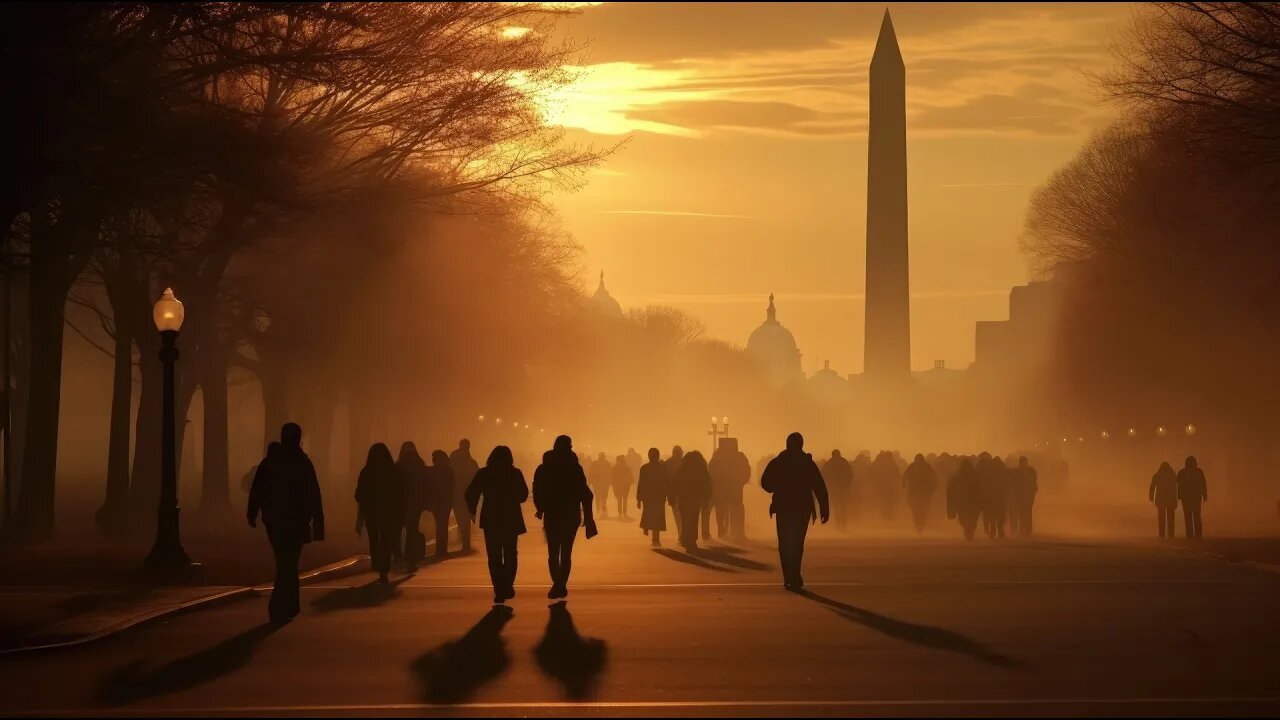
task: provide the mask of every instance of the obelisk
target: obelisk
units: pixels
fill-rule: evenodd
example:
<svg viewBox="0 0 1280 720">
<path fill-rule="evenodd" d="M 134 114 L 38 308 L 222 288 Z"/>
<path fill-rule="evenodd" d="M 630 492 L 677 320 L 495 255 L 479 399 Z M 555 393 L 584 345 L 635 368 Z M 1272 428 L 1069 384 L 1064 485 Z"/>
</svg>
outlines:
<svg viewBox="0 0 1280 720">
<path fill-rule="evenodd" d="M 901 381 L 910 377 L 910 321 L 905 112 L 905 69 L 890 16 L 886 9 L 870 67 L 870 89 L 866 258 L 864 373 L 870 379 Z"/>
</svg>

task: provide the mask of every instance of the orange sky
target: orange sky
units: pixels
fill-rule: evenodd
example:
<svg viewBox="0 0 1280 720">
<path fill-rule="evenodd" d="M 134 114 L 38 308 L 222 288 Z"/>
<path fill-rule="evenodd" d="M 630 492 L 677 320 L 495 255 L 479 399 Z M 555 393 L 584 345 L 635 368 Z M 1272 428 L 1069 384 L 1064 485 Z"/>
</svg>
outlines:
<svg viewBox="0 0 1280 720">
<path fill-rule="evenodd" d="M 573 139 L 605 145 L 627 136 L 628 143 L 593 174 L 584 190 L 554 198 L 566 228 L 584 248 L 583 282 L 593 289 L 599 269 L 624 307 L 656 302 L 680 307 L 704 321 L 710 334 L 741 345 L 763 319 L 768 292 L 776 292 L 780 321 L 794 332 L 810 373 L 828 359 L 839 372 L 861 371 L 866 177 L 867 68 L 885 4 L 603 3 L 561 24 L 568 37 L 589 43 L 581 79 L 552 103 L 548 121 L 566 127 Z M 950 367 L 965 367 L 973 358 L 973 321 L 1007 318 L 1007 289 L 1028 277 L 1017 241 L 1030 192 L 1107 121 L 1108 110 L 1088 77 L 1110 66 L 1110 46 L 1120 40 L 1135 10 L 1130 4 L 990 3 L 961 4 L 889 3 L 907 69 L 913 366 L 920 370 L 943 358 Z"/>
</svg>

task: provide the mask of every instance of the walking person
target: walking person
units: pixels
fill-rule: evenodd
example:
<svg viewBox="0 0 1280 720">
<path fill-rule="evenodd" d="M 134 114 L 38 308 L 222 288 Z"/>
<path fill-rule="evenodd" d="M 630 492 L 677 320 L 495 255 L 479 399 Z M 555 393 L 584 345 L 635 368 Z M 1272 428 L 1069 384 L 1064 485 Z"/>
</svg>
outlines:
<svg viewBox="0 0 1280 720">
<path fill-rule="evenodd" d="M 250 527 L 256 527 L 257 516 L 261 515 L 273 551 L 276 567 L 276 577 L 268 607 L 271 622 L 286 622 L 300 613 L 298 569 L 302 546 L 310 542 L 324 540 L 324 517 L 320 490 L 314 467 L 301 446 L 301 427 L 294 423 L 287 423 L 282 427 L 279 451 L 271 453 L 259 464 L 251 484 L 247 509 L 247 519 Z"/>
<path fill-rule="evenodd" d="M 366 463 L 359 476 L 355 496 L 358 507 L 357 534 L 364 528 L 368 536 L 372 569 L 379 574 L 379 582 L 388 584 L 392 556 L 404 518 L 404 489 L 402 477 L 387 446 L 382 443 L 375 443 L 368 451 Z"/>
<path fill-rule="evenodd" d="M 1156 506 L 1158 518 L 1158 529 L 1159 537 L 1175 538 L 1175 513 L 1178 502 L 1178 475 L 1168 462 L 1162 462 L 1157 471 L 1153 476 L 1149 488 L 1149 500 Z"/>
<path fill-rule="evenodd" d="M 611 487 L 618 509 L 618 516 L 622 519 L 630 520 L 628 513 L 628 503 L 632 486 L 634 482 L 634 476 L 625 455 L 618 455 L 611 472 Z"/>
<path fill-rule="evenodd" d="M 396 463 L 404 490 L 404 544 L 403 555 L 408 572 L 414 572 L 425 556 L 425 537 L 420 528 L 421 514 L 428 508 L 431 495 L 430 472 L 413 442 L 407 441 L 402 444 Z"/>
<path fill-rule="evenodd" d="M 483 500 L 478 524 L 483 531 L 490 575 L 494 591 L 494 605 L 515 597 L 514 585 L 517 569 L 517 539 L 527 531 L 521 506 L 529 497 L 529 489 L 522 472 L 514 466 L 514 460 L 509 447 L 499 445 L 492 450 L 484 467 L 477 472 L 464 493 L 469 516 L 475 519 L 477 507 Z"/>
<path fill-rule="evenodd" d="M 594 495 L 596 515 L 601 518 L 608 518 L 607 503 L 613 472 L 613 465 L 609 462 L 605 453 L 598 453 L 597 459 L 590 463 L 587 476 L 590 487 Z"/>
<path fill-rule="evenodd" d="M 470 454 L 471 442 L 465 438 L 459 441 L 459 447 L 449 454 L 449 465 L 452 473 L 454 485 L 453 492 L 453 511 L 457 519 L 458 531 L 462 553 L 468 553 L 471 549 L 471 518 L 468 514 L 465 492 L 480 467 Z"/>
<path fill-rule="evenodd" d="M 671 482 L 678 509 L 677 521 L 680 526 L 680 543 L 689 554 L 698 550 L 699 519 L 705 506 L 709 505 L 712 489 L 712 480 L 705 460 L 701 452 L 696 450 L 685 454 L 682 462 Z"/>
<path fill-rule="evenodd" d="M 649 462 L 640 468 L 637 489 L 637 508 L 641 510 L 640 524 L 642 531 L 651 536 L 651 546 L 661 547 L 660 533 L 666 530 L 666 508 L 670 493 L 664 464 L 660 458 L 660 454 L 657 448 L 650 448 L 648 453 Z"/>
<path fill-rule="evenodd" d="M 1200 469 L 1195 456 L 1188 456 L 1182 469 L 1177 474 L 1178 497 L 1182 506 L 1186 530 L 1187 540 L 1199 540 L 1203 533 L 1201 514 L 1202 503 L 1207 501 L 1207 484 L 1204 472 Z"/>
<path fill-rule="evenodd" d="M 787 437 L 785 450 L 769 462 L 761 478 L 761 488 L 773 496 L 769 511 L 776 520 L 777 536 L 785 590 L 798 591 L 804 587 L 801 571 L 804 545 L 809 525 L 819 516 L 823 524 L 829 522 L 830 512 L 828 492 L 820 471 L 809 453 L 804 452 L 802 435 L 796 431 Z M 815 498 L 818 506 L 818 514 L 814 510 Z"/>
<path fill-rule="evenodd" d="M 572 439 L 562 434 L 556 438 L 552 449 L 544 454 L 542 464 L 536 469 L 533 482 L 533 496 L 537 518 L 543 520 L 548 550 L 548 563 L 552 584 L 547 598 L 556 599 L 568 597 L 567 585 L 571 570 L 573 546 L 580 526 L 586 526 L 585 535 L 588 540 L 598 533 L 593 513 L 593 496 L 580 463 L 572 448 Z"/>
<path fill-rule="evenodd" d="M 434 555 L 437 560 L 442 560 L 448 557 L 448 543 L 451 512 L 456 514 L 458 506 L 454 503 L 456 482 L 448 455 L 443 450 L 436 450 L 432 452 L 431 478 L 431 488 L 432 492 L 431 505 L 435 528 L 435 550 Z M 462 506 L 462 513 L 456 516 L 460 537 L 464 523 L 471 523 L 464 502 Z"/>
<path fill-rule="evenodd" d="M 931 500 L 937 484 L 937 476 L 932 466 L 928 463 L 923 454 L 917 454 L 912 462 L 907 468 L 903 475 L 903 483 L 908 505 L 918 534 L 922 533 L 926 523 Z"/>
<path fill-rule="evenodd" d="M 834 519 L 836 528 L 841 531 L 846 531 L 848 524 L 850 512 L 853 479 L 853 470 L 847 459 L 843 457 L 839 449 L 834 449 L 826 462 L 821 466 L 820 470 L 829 491 Z"/>
<path fill-rule="evenodd" d="M 982 488 L 978 473 L 970 458 L 963 458 L 949 482 L 947 488 L 947 519 L 957 519 L 963 530 L 966 540 L 973 540 L 977 528 L 979 517 L 983 510 Z"/>
</svg>

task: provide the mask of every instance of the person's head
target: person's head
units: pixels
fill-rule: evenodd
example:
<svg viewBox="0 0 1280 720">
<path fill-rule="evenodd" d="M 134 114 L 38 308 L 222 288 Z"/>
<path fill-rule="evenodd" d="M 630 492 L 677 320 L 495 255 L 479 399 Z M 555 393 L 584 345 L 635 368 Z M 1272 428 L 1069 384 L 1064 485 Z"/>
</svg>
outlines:
<svg viewBox="0 0 1280 720">
<path fill-rule="evenodd" d="M 706 460 L 700 451 L 695 450 L 688 453 L 683 456 L 682 468 L 687 467 L 696 470 L 700 468 L 705 470 L 706 466 Z"/>
<path fill-rule="evenodd" d="M 615 464 L 622 465 L 626 463 L 626 456 L 622 455 L 618 455 L 615 460 Z"/>
<path fill-rule="evenodd" d="M 651 447 L 648 451 L 647 455 L 650 462 L 658 462 L 660 458 L 660 454 L 659 450 L 655 447 Z"/>
<path fill-rule="evenodd" d="M 560 435 L 555 438 L 553 449 L 561 451 L 572 451 L 572 439 L 567 435 Z"/>
<path fill-rule="evenodd" d="M 992 457 L 989 452 L 984 451 L 978 456 L 979 460 L 984 461 L 989 461 Z"/>
<path fill-rule="evenodd" d="M 494 447 L 487 459 L 486 465 L 489 467 L 510 467 L 514 465 L 513 455 L 509 447 L 503 445 L 499 445 Z"/>
<path fill-rule="evenodd" d="M 1198 465 L 1197 460 L 1194 456 L 1188 456 L 1185 461 L 1185 467 L 1189 469 L 1196 469 Z"/>
<path fill-rule="evenodd" d="M 681 446 L 675 445 L 670 456 L 678 460 L 684 456 L 684 452 Z"/>
<path fill-rule="evenodd" d="M 917 453 L 914 458 L 914 462 L 924 462 L 925 458 L 923 454 L 921 453 Z"/>
<path fill-rule="evenodd" d="M 1158 473 L 1163 474 L 1172 474 L 1173 470 L 1169 462 L 1165 461 L 1166 462 L 1162 462 L 1158 470 Z"/>
<path fill-rule="evenodd" d="M 831 454 L 831 458 L 836 459 L 842 458 L 841 450 L 837 449 L 833 449 Z"/>
<path fill-rule="evenodd" d="M 302 433 L 302 428 L 296 423 L 290 422 L 283 425 L 281 429 L 281 444 L 286 449 L 300 448 Z"/>
<path fill-rule="evenodd" d="M 448 454 L 444 451 L 438 449 L 432 452 L 432 462 L 433 466 L 440 466 L 447 465 L 449 461 Z"/>
<path fill-rule="evenodd" d="M 375 467 L 394 464 L 389 448 L 383 443 L 379 443 L 372 444 L 367 454 L 366 466 Z"/>
<path fill-rule="evenodd" d="M 787 436 L 786 443 L 786 449 L 790 451 L 798 452 L 803 450 L 804 443 L 804 439 L 801 433 L 797 432 L 794 432 Z"/>
<path fill-rule="evenodd" d="M 459 443 L 459 447 L 463 452 L 467 452 L 469 453 L 471 446 L 470 440 L 466 438 L 462 438 Z"/>
<path fill-rule="evenodd" d="M 1029 459 L 1025 456 L 1019 456 L 1019 467 L 1024 469 L 1029 467 Z"/>
<path fill-rule="evenodd" d="M 281 443 L 277 441 L 271 441 L 267 447 L 267 457 L 271 457 L 279 455 L 283 451 L 283 447 Z"/>
<path fill-rule="evenodd" d="M 635 449 L 634 447 L 629 447 L 627 453 L 629 455 L 634 455 L 638 454 Z"/>
<path fill-rule="evenodd" d="M 419 454 L 415 444 L 411 441 L 404 441 L 401 446 L 399 452 L 398 460 L 402 462 L 408 460 L 419 457 Z"/>
<path fill-rule="evenodd" d="M 597 458 L 599 461 L 603 461 L 607 462 L 607 457 L 605 453 L 604 452 L 600 452 Z"/>
</svg>

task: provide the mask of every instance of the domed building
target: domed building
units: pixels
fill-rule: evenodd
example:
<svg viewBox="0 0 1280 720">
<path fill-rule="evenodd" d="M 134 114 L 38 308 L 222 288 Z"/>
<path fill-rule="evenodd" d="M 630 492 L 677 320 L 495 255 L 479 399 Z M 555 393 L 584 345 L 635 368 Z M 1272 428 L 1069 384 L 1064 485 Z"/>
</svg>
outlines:
<svg viewBox="0 0 1280 720">
<path fill-rule="evenodd" d="M 792 333 L 777 321 L 774 295 L 770 293 L 765 322 L 750 334 L 747 344 L 747 352 L 758 360 L 767 370 L 773 385 L 779 386 L 802 380 L 801 355 Z"/>
<path fill-rule="evenodd" d="M 589 305 L 599 316 L 609 318 L 620 319 L 624 316 L 620 303 L 607 292 L 604 282 L 604 272 L 601 270 L 598 288 L 590 298 Z"/>
</svg>

